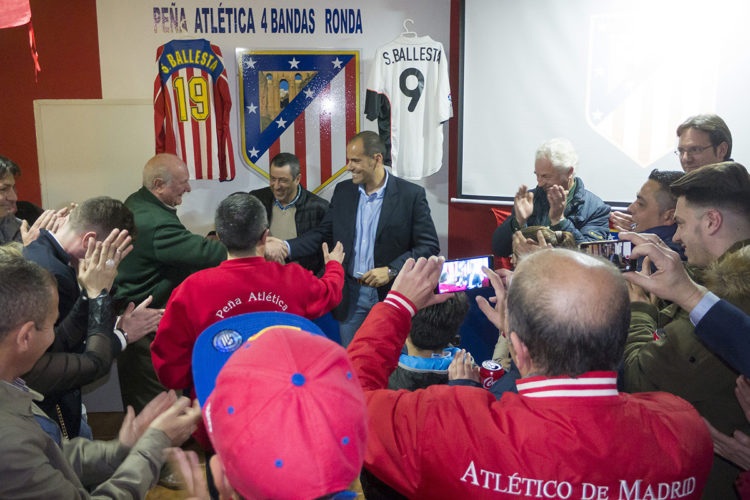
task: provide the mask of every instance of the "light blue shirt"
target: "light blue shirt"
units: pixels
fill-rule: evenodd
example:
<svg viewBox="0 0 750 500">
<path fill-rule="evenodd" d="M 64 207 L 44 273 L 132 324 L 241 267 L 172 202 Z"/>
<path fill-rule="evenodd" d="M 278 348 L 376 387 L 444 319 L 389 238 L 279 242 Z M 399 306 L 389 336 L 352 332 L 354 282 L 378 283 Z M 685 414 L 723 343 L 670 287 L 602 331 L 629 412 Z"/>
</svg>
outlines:
<svg viewBox="0 0 750 500">
<path fill-rule="evenodd" d="M 689 314 L 689 318 L 694 326 L 698 324 L 709 310 L 721 299 L 711 292 L 707 292 L 695 307 Z"/>
<path fill-rule="evenodd" d="M 353 253 L 351 275 L 356 278 L 360 278 L 365 273 L 374 268 L 374 244 L 385 192 L 389 177 L 387 170 L 385 170 L 385 180 L 383 186 L 368 196 L 363 185 L 359 185 L 359 198 L 357 212 Z"/>
<path fill-rule="evenodd" d="M 274 203 L 279 209 L 284 210 L 285 210 L 296 205 L 301 195 L 302 186 L 298 185 L 298 192 L 296 196 L 288 205 L 284 206 L 274 197 Z"/>
</svg>

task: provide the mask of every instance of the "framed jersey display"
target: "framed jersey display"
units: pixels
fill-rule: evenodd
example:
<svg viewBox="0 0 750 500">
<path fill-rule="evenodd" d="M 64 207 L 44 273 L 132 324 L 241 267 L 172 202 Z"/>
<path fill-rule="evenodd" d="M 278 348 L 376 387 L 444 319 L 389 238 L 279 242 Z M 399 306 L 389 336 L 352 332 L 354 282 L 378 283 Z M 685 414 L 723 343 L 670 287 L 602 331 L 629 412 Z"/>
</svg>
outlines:
<svg viewBox="0 0 750 500">
<path fill-rule="evenodd" d="M 369 80 L 366 97 L 365 112 L 369 120 L 378 120 L 378 131 L 390 153 L 390 163 L 393 174 L 406 179 L 419 179 L 437 172 L 442 165 L 443 139 L 442 123 L 452 117 L 452 105 L 448 74 L 448 60 L 442 44 L 427 36 L 411 37 L 402 35 L 377 50 Z"/>
<path fill-rule="evenodd" d="M 346 144 L 359 130 L 359 51 L 266 51 L 238 50 L 240 85 L 242 150 L 245 163 L 268 179 L 268 164 L 271 158 L 280 152 L 292 152 L 299 158 L 301 167 L 301 182 L 309 191 L 318 192 L 344 172 L 346 164 Z"/>
<path fill-rule="evenodd" d="M 207 179 L 230 180 L 235 177 L 234 155 L 229 123 L 232 104 L 226 72 L 220 49 L 205 39 L 172 40 L 157 49 L 156 59 L 158 71 L 154 86 L 154 114 L 156 138 L 156 153 L 174 153 L 187 164 L 191 179 Z"/>
</svg>

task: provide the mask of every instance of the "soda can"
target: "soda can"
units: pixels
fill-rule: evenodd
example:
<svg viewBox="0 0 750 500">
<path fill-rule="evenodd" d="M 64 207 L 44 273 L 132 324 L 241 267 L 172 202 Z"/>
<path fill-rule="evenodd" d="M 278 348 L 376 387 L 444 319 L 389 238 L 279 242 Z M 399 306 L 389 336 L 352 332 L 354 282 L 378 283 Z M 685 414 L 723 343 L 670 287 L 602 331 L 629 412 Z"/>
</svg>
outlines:
<svg viewBox="0 0 750 500">
<path fill-rule="evenodd" d="M 494 383 L 502 377 L 505 373 L 502 365 L 492 360 L 485 360 L 480 367 L 480 376 L 484 388 L 490 389 Z"/>
</svg>

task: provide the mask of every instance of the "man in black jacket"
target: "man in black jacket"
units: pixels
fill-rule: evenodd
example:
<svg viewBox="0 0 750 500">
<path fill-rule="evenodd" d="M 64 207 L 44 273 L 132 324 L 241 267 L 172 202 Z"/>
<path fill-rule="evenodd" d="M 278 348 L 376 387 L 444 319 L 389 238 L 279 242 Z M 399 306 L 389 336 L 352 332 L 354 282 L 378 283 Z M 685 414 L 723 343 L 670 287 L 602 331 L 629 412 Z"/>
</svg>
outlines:
<svg viewBox="0 0 750 500">
<path fill-rule="evenodd" d="M 282 240 L 294 239 L 319 225 L 329 206 L 327 201 L 307 190 L 300 185 L 301 176 L 299 159 L 292 153 L 279 153 L 270 161 L 269 174 L 270 186 L 249 192 L 258 198 L 266 209 L 271 235 Z M 324 268 L 322 253 L 318 252 L 295 260 L 299 264 L 316 274 Z"/>
<path fill-rule="evenodd" d="M 59 300 L 59 318 L 55 326 L 55 339 L 50 352 L 45 353 L 25 378 L 31 388 L 43 394 L 46 398 L 39 405 L 54 420 L 61 419 L 60 426 L 68 437 L 89 436 L 90 430 L 81 424 L 81 387 L 98 379 L 109 372 L 112 361 L 128 344 L 136 341 L 155 328 L 163 311 L 148 308 L 151 299 L 145 300 L 136 308 L 134 303 L 129 304 L 121 317 L 115 319 L 112 315 L 110 291 L 120 259 L 130 251 L 128 234 L 133 232 L 133 215 L 121 201 L 106 197 L 96 197 L 85 201 L 74 209 L 62 227 L 54 233 L 42 229 L 38 238 L 22 250 L 24 257 L 42 266 L 55 276 Z M 111 278 L 105 285 L 88 288 L 84 279 L 76 270 L 83 271 L 89 246 L 112 251 L 110 256 L 102 262 Z M 85 298 L 79 289 L 79 277 L 84 288 Z M 92 318 L 98 327 L 91 332 Z"/>
</svg>

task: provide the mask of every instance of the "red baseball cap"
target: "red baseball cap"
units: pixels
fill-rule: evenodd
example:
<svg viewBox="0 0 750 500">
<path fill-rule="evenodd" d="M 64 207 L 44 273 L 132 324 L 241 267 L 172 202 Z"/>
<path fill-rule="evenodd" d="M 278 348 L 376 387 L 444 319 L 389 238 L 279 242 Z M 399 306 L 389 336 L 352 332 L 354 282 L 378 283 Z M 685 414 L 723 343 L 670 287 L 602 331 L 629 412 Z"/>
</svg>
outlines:
<svg viewBox="0 0 750 500">
<path fill-rule="evenodd" d="M 363 392 L 346 352 L 341 346 L 326 338 L 291 326 L 271 326 L 248 338 L 231 356 L 219 373 L 214 387 L 203 407 L 204 420 L 213 446 L 223 463 L 229 483 L 245 498 L 314 498 L 346 490 L 359 473 L 363 462 L 367 435 L 367 410 Z"/>
</svg>

